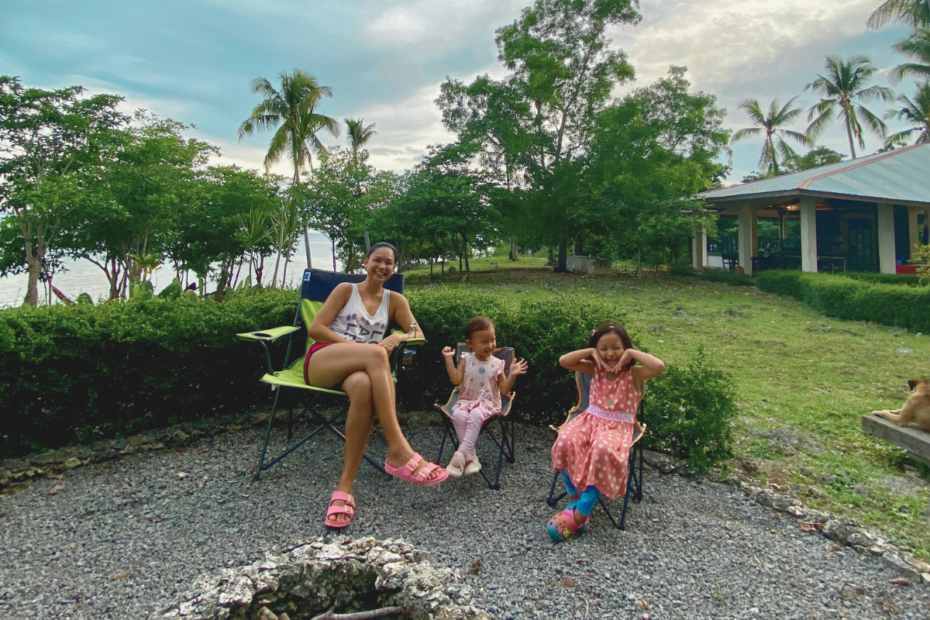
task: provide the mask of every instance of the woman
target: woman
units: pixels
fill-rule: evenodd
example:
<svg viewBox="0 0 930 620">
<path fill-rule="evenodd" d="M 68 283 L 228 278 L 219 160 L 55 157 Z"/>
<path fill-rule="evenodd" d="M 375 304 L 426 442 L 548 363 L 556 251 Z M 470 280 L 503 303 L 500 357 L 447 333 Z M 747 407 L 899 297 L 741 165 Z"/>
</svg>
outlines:
<svg viewBox="0 0 930 620">
<path fill-rule="evenodd" d="M 324 524 L 331 528 L 346 528 L 354 518 L 355 504 L 352 492 L 355 476 L 361 464 L 376 414 L 389 447 L 385 468 L 389 474 L 417 485 L 430 486 L 443 482 L 449 475 L 445 470 L 424 460 L 410 447 L 401 430 L 397 419 L 394 385 L 388 357 L 396 346 L 410 337 L 409 330 L 382 338 L 392 322 L 406 328 L 416 321 L 404 295 L 384 289 L 384 285 L 394 273 L 397 257 L 397 250 L 387 242 L 372 245 L 363 264 L 368 274 L 361 284 L 343 283 L 335 288 L 314 318 L 308 332 L 314 343 L 308 351 L 304 366 L 305 379 L 309 385 L 325 388 L 341 387 L 350 398 L 345 432 L 346 438 L 344 470 L 330 501 Z M 416 328 L 416 337 L 423 337 L 422 331 Z"/>
</svg>

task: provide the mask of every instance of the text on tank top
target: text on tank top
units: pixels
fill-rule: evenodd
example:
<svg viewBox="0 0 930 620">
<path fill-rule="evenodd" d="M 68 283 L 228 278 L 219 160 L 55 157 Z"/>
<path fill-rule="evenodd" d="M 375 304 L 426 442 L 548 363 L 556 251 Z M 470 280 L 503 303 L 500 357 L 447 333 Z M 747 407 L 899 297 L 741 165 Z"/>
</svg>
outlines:
<svg viewBox="0 0 930 620">
<path fill-rule="evenodd" d="M 379 306 L 374 315 L 369 314 L 361 298 L 357 284 L 352 283 L 352 292 L 349 300 L 329 327 L 335 332 L 346 339 L 364 343 L 378 343 L 383 339 L 389 320 L 390 291 L 385 289 Z"/>
</svg>

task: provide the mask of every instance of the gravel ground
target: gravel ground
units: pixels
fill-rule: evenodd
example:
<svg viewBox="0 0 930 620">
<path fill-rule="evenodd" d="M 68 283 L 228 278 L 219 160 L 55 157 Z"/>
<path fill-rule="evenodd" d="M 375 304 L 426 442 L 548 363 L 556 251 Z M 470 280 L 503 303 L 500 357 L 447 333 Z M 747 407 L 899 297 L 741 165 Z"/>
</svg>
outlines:
<svg viewBox="0 0 930 620">
<path fill-rule="evenodd" d="M 897 576 L 873 559 L 848 551 L 832 551 L 832 541 L 802 533 L 793 518 L 781 518 L 724 486 L 646 471 L 644 502 L 632 506 L 625 532 L 614 531 L 598 508 L 589 533 L 559 546 L 549 541 L 544 527 L 552 512 L 544 502 L 551 477 L 548 456 L 550 437 L 539 430 L 518 429 L 517 464 L 505 466 L 502 491 L 489 491 L 478 476 L 424 489 L 387 479 L 364 465 L 356 486 L 358 514 L 348 533 L 353 536 L 402 537 L 431 554 L 435 564 L 460 569 L 476 589 L 476 603 L 497 618 L 643 618 L 648 605 L 648 618 L 930 618 L 930 588 L 894 585 L 888 582 Z M 223 436 L 200 447 L 138 455 L 68 472 L 61 493 L 49 495 L 56 480 L 43 480 L 20 494 L 0 499 L 0 618 L 142 618 L 166 609 L 196 576 L 261 559 L 265 552 L 324 534 L 321 517 L 340 468 L 341 452 L 333 439 L 318 440 L 294 454 L 253 485 L 250 481 L 261 440 L 258 431 Z M 439 443 L 438 428 L 410 433 L 411 443 L 432 458 Z M 372 441 L 373 454 L 385 454 L 378 435 Z M 478 447 L 486 449 L 492 444 L 482 438 Z"/>
</svg>

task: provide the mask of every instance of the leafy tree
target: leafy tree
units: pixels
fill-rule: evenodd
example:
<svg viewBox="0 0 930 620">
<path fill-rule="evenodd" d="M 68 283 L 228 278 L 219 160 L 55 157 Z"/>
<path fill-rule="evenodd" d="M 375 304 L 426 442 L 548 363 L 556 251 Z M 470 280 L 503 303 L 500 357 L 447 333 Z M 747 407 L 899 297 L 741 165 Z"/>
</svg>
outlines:
<svg viewBox="0 0 930 620">
<path fill-rule="evenodd" d="M 377 124 L 364 125 L 364 118 L 354 119 L 345 118 L 351 151 L 356 154 L 365 147 L 372 137 L 378 133 L 374 128 Z"/>
<path fill-rule="evenodd" d="M 725 169 L 717 160 L 725 150 L 730 135 L 722 126 L 724 111 L 718 108 L 715 97 L 700 92 L 691 94 L 684 68 L 673 67 L 667 77 L 648 87 L 638 89 L 599 115 L 595 136 L 585 160 L 585 181 L 591 188 L 593 208 L 583 207 L 574 215 L 581 217 L 583 211 L 595 212 L 602 235 L 616 239 L 620 245 L 632 249 L 639 265 L 646 254 L 663 255 L 667 261 L 687 245 L 697 224 L 711 228 L 713 220 L 700 202 L 691 200 L 694 194 L 714 186 Z"/>
<path fill-rule="evenodd" d="M 913 100 L 902 94 L 898 96 L 896 100 L 901 106 L 896 110 L 891 110 L 886 114 L 886 118 L 895 117 L 899 120 L 905 121 L 912 126 L 889 137 L 886 141 L 886 147 L 904 144 L 912 137 L 916 135 L 915 143 L 930 142 L 930 82 L 925 82 L 917 87 L 917 92 Z"/>
<path fill-rule="evenodd" d="M 765 136 L 759 164 L 762 171 L 774 175 L 779 175 L 779 153 L 785 162 L 798 156 L 787 142 L 788 137 L 801 145 L 812 146 L 813 142 L 807 135 L 785 128 L 796 120 L 801 113 L 801 109 L 791 107 L 796 98 L 794 97 L 781 107 L 777 98 L 772 101 L 767 112 L 763 111 L 758 99 L 747 99 L 738 106 L 747 113 L 755 127 L 743 128 L 734 133 L 730 141 L 734 143 L 749 137 Z"/>
<path fill-rule="evenodd" d="M 312 154 L 322 155 L 326 150 L 317 134 L 321 131 L 326 131 L 337 138 L 340 132 L 338 122 L 333 118 L 320 113 L 316 109 L 323 97 L 332 97 L 332 89 L 328 86 L 321 86 L 317 78 L 297 68 L 290 73 L 282 72 L 279 76 L 281 88 L 277 89 L 264 77 L 255 78 L 250 85 L 252 93 L 263 95 L 263 101 L 253 109 L 251 115 L 239 127 L 239 140 L 246 136 L 250 136 L 256 131 L 271 131 L 276 128 L 264 160 L 266 171 L 285 156 L 291 161 L 294 170 L 293 185 L 301 183 L 301 172 L 306 165 L 313 169 Z M 308 235 L 305 229 L 304 236 L 308 265 L 312 264 Z"/>
<path fill-rule="evenodd" d="M 901 23 L 916 28 L 923 26 L 930 26 L 930 0 L 887 0 L 872 13 L 867 22 L 867 26 L 871 29 L 877 29 L 893 23 Z"/>
<path fill-rule="evenodd" d="M 115 109 L 121 98 L 109 95 L 82 98 L 83 89 L 79 87 L 51 90 L 24 87 L 16 77 L 0 76 L 0 214 L 18 227 L 23 248 L 23 254 L 16 253 L 25 263 L 28 279 L 24 305 L 38 305 L 38 283 L 51 258 L 70 244 L 70 236 L 85 216 L 81 209 L 90 205 L 103 154 L 109 146 L 112 133 L 125 122 L 125 117 Z M 2 261 L 10 265 L 18 262 L 15 258 Z"/>
<path fill-rule="evenodd" d="M 499 87 L 483 77 L 486 87 L 464 88 L 459 84 L 447 82 L 439 101 L 447 128 L 458 133 L 461 143 L 467 141 L 467 133 L 479 138 L 487 153 L 502 155 L 505 168 L 519 166 L 534 191 L 536 206 L 533 220 L 540 236 L 559 243 L 558 271 L 566 269 L 566 248 L 573 224 L 568 214 L 571 203 L 567 193 L 558 191 L 557 185 L 569 177 L 558 168 L 583 154 L 591 140 L 597 115 L 610 103 L 612 88 L 633 77 L 633 70 L 622 51 L 610 49 L 606 32 L 609 27 L 638 22 L 639 16 L 632 0 L 536 0 L 514 23 L 499 29 L 496 34 L 499 59 L 511 73 L 505 80 L 506 87 Z M 492 139 L 494 135 L 520 138 L 514 142 L 495 144 Z M 510 126 L 492 126 L 510 114 Z M 490 103 L 499 107 L 491 113 Z M 481 120 L 489 121 L 481 128 Z"/>
<path fill-rule="evenodd" d="M 807 130 L 808 135 L 815 138 L 839 116 L 845 125 L 852 158 L 856 158 L 854 138 L 861 148 L 865 147 L 862 124 L 878 136 L 884 137 L 887 129 L 883 121 L 861 104 L 878 99 L 886 101 L 893 99 L 893 92 L 888 88 L 870 85 L 877 69 L 868 57 L 863 55 L 856 55 L 844 60 L 836 55 L 829 55 L 825 62 L 826 75 L 819 75 L 815 80 L 804 87 L 805 91 L 810 89 L 821 97 L 821 101 L 810 108 L 808 119 L 812 121 Z"/>
<path fill-rule="evenodd" d="M 802 156 L 795 155 L 785 162 L 785 168 L 787 172 L 795 172 L 841 162 L 845 159 L 845 155 L 824 146 L 818 146 L 813 148 L 806 154 Z"/>
</svg>

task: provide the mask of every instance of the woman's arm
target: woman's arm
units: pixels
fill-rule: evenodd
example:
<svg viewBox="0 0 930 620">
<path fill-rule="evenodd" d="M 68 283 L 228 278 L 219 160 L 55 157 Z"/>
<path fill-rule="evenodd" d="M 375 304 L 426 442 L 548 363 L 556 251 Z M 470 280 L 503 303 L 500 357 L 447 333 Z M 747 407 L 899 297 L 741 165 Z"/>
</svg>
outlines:
<svg viewBox="0 0 930 620">
<path fill-rule="evenodd" d="M 308 329 L 308 334 L 316 343 L 337 343 L 354 342 L 336 333 L 329 327 L 334 321 L 337 315 L 348 302 L 351 296 L 352 286 L 348 283 L 340 283 L 332 292 L 325 301 L 322 307 L 317 313 Z"/>
<path fill-rule="evenodd" d="M 457 386 L 460 385 L 463 377 L 463 371 L 464 365 L 460 360 L 459 368 L 456 368 L 454 364 L 454 359 L 455 351 L 450 347 L 445 347 L 442 352 L 445 359 L 445 365 L 450 380 L 452 384 Z"/>
<path fill-rule="evenodd" d="M 596 369 L 596 362 L 586 359 L 593 356 L 595 360 L 600 359 L 595 348 L 587 348 L 581 350 L 570 352 L 560 357 L 559 364 L 565 368 L 577 372 L 582 372 L 593 376 Z"/>
<path fill-rule="evenodd" d="M 404 330 L 404 335 L 397 334 L 390 336 L 397 339 L 396 342 L 406 340 L 411 337 L 409 333 L 410 326 L 415 320 L 414 316 L 408 302 L 404 296 L 398 293 L 385 291 L 391 293 L 390 304 L 389 309 L 390 319 Z M 416 326 L 416 337 L 424 339 L 425 336 L 419 325 Z"/>
</svg>

